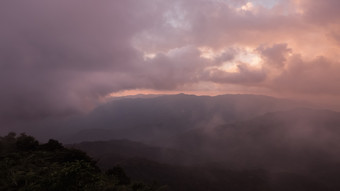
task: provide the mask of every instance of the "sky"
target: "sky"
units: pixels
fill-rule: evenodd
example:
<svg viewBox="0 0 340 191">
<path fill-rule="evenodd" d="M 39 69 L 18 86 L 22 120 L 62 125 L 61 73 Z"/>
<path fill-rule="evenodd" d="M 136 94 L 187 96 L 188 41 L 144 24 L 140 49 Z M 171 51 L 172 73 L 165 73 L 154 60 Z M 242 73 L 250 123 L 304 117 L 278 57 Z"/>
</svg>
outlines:
<svg viewBox="0 0 340 191">
<path fill-rule="evenodd" d="M 32 119 L 46 117 L 65 116 L 82 111 L 88 111 L 112 96 L 145 93 L 184 93 L 212 95 L 235 93 L 261 94 L 277 96 L 328 101 L 333 104 L 340 101 L 340 11 L 340 1 L 336 0 L 158 0 L 56 0 L 49 1 L 41 0 L 22 1 L 15 0 L 1 0 L 0 5 L 0 122 L 4 124 L 21 119 Z"/>
</svg>

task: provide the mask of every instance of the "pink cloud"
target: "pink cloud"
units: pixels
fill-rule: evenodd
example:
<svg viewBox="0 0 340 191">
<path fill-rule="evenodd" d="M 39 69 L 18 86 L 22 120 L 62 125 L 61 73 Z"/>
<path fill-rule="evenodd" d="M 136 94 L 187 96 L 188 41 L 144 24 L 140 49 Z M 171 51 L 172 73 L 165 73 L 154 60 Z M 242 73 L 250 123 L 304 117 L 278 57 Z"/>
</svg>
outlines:
<svg viewBox="0 0 340 191">
<path fill-rule="evenodd" d="M 169 0 L 139 1 L 135 0 L 99 1 L 6 1 L 0 1 L 0 21 L 2 30 L 0 34 L 0 83 L 1 93 L 0 98 L 1 114 L 6 112 L 6 116 L 17 116 L 17 111 L 32 113 L 25 116 L 36 116 L 52 113 L 59 115 L 73 111 L 78 111 L 96 103 L 99 99 L 113 92 L 132 89 L 176 90 L 180 87 L 195 87 L 203 83 L 213 83 L 219 86 L 232 85 L 242 88 L 267 88 L 268 92 L 277 93 L 302 94 L 319 93 L 339 96 L 340 92 L 337 86 L 339 66 L 338 53 L 340 46 L 337 33 L 340 29 L 339 22 L 339 2 L 335 0 L 325 1 L 304 0 L 300 1 L 281 1 L 272 8 L 265 8 L 254 4 L 253 8 L 240 11 L 239 7 L 245 5 L 247 1 L 189 0 Z M 242 50 L 253 51 L 261 60 L 255 67 L 239 58 Z M 212 49 L 213 59 L 203 58 L 199 49 L 205 47 Z M 220 67 L 227 64 L 238 64 L 237 72 L 223 71 Z M 152 56 L 145 60 L 147 53 Z"/>
</svg>

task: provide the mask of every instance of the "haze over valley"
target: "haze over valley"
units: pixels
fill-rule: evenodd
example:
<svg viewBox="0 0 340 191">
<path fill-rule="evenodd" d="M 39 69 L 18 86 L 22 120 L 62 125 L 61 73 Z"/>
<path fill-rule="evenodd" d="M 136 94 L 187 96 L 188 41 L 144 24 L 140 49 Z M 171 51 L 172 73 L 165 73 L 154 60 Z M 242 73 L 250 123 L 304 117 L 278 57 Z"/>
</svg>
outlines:
<svg viewBox="0 0 340 191">
<path fill-rule="evenodd" d="M 109 1 L 75 0 L 29 1 L 1 0 L 0 5 L 0 167 L 0 190 L 97 190 L 158 191 L 164 190 L 185 191 L 229 190 L 242 191 L 336 191 L 340 190 L 340 61 L 340 1 L 334 0 L 120 0 Z"/>
</svg>

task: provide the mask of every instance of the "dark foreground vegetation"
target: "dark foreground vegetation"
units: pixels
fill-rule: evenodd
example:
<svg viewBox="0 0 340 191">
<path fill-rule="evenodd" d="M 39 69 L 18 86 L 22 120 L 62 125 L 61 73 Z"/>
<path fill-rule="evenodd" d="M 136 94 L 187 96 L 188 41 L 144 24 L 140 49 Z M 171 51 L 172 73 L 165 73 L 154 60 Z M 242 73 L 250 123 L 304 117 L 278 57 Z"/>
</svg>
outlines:
<svg viewBox="0 0 340 191">
<path fill-rule="evenodd" d="M 101 171 L 94 160 L 85 153 L 79 150 L 66 148 L 56 140 L 49 140 L 46 144 L 41 144 L 33 137 L 22 133 L 18 136 L 14 133 L 9 133 L 8 135 L 0 138 L 0 190 L 47 190 L 52 191 L 85 190 L 140 191 L 146 191 L 163 190 L 166 188 L 154 185 L 156 184 L 146 184 L 142 182 L 131 181 L 120 166 L 114 166 L 108 169 L 105 173 Z"/>
<path fill-rule="evenodd" d="M 315 176 L 285 171 L 273 172 L 263 169 L 232 169 L 218 163 L 210 163 L 190 165 L 164 163 L 160 158 L 147 156 L 157 151 L 157 148 L 150 148 L 145 145 L 140 145 L 128 141 L 90 142 L 72 145 L 73 148 L 65 147 L 56 140 L 49 140 L 46 144 L 41 144 L 33 137 L 22 133 L 18 136 L 14 132 L 0 138 L 0 190 L 52 190 L 90 190 L 135 191 L 159 191 L 163 190 L 186 191 L 207 191 L 211 190 L 218 191 L 330 191 L 338 190 L 337 184 L 340 171 L 334 169 L 332 175 L 324 167 L 320 177 L 320 170 L 315 172 Z M 75 148 L 89 152 L 90 157 L 84 152 Z M 99 159 L 99 164 L 92 158 Z M 138 156 L 132 153 L 139 153 Z M 110 152 L 107 147 L 111 148 Z"/>
</svg>

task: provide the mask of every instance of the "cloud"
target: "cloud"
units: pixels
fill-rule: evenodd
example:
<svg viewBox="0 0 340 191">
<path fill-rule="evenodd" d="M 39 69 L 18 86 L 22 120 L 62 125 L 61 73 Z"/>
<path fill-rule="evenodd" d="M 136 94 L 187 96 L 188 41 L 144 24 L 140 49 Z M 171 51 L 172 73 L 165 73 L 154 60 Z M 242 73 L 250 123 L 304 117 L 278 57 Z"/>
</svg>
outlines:
<svg viewBox="0 0 340 191">
<path fill-rule="evenodd" d="M 339 22 L 340 18 L 340 14 L 338 10 L 339 5 L 340 7 L 340 2 L 336 0 L 321 1 L 309 0 L 298 0 L 300 1 L 296 1 L 299 8 L 301 9 L 304 16 L 306 18 L 311 22 L 315 22 L 322 25 L 325 25 L 333 23 L 337 24 Z"/>
<path fill-rule="evenodd" d="M 13 1 L 5 0 L 0 2 L 0 21 L 2 29 L 0 35 L 0 105 L 0 120 L 5 121 L 26 118 L 34 119 L 49 116 L 63 116 L 92 108 L 104 97 L 113 92 L 135 89 L 176 90 L 185 87 L 197 87 L 205 83 L 214 83 L 218 87 L 226 85 L 236 85 L 237 89 L 248 88 L 267 88 L 269 92 L 285 92 L 301 94 L 318 93 L 334 95 L 340 95 L 336 82 L 339 70 L 338 55 L 340 46 L 337 33 L 340 29 L 338 20 L 340 16 L 337 11 L 338 1 L 318 1 L 304 0 L 280 1 L 267 7 L 252 1 L 190 0 L 161 0 L 139 1 L 135 0 L 99 1 L 41 1 Z M 239 57 L 245 51 L 251 52 L 261 59 L 258 64 Z M 252 8 L 239 11 L 240 7 L 247 5 L 252 2 Z M 202 47 L 210 51 L 208 56 L 203 56 Z M 235 71 L 224 70 L 230 66 L 235 66 Z"/>
<path fill-rule="evenodd" d="M 2 92 L 0 96 L 1 112 L 1 118 L 8 120 L 10 116 L 22 115 L 36 117 L 43 113 L 52 115 L 66 112 L 72 110 L 81 110 L 89 104 L 93 104 L 97 98 L 113 91 L 132 86 L 130 77 L 126 76 L 138 66 L 142 59 L 141 53 L 131 46 L 131 38 L 135 33 L 144 29 L 157 20 L 152 11 L 152 5 L 133 1 L 94 2 L 90 1 L 36 1 L 26 2 L 2 1 L 0 6 L 2 10 L 0 16 L 3 30 L 0 36 L 2 42 L 0 46 L 0 74 L 1 78 L 0 87 Z M 146 15 L 145 10 L 149 10 Z M 120 86 L 116 85 L 119 81 Z"/>
<path fill-rule="evenodd" d="M 337 84 L 340 79 L 337 74 L 339 70 L 339 63 L 333 63 L 326 58 L 322 57 L 317 57 L 309 61 L 303 60 L 300 55 L 293 55 L 288 61 L 288 65 L 287 69 L 282 72 L 272 83 L 274 89 L 285 92 L 284 91 L 304 93 L 318 95 L 323 94 L 327 94 L 340 95 L 340 89 Z"/>
<path fill-rule="evenodd" d="M 257 84 L 260 82 L 264 81 L 266 77 L 266 73 L 262 70 L 251 68 L 246 64 L 242 63 L 238 63 L 236 67 L 237 67 L 236 71 L 231 72 L 220 69 L 212 68 L 214 69 L 207 69 L 204 74 L 203 72 L 203 76 L 202 78 L 206 80 L 211 81 L 218 83 L 222 83 L 241 84 Z"/>
<path fill-rule="evenodd" d="M 287 44 L 274 44 L 273 46 L 269 47 L 264 47 L 263 45 L 259 47 L 256 49 L 261 55 L 266 63 L 267 64 L 276 67 L 283 67 L 285 63 L 287 55 L 291 52 L 291 48 L 290 50 L 287 46 Z"/>
</svg>

